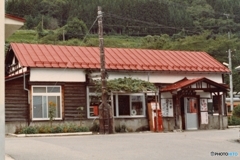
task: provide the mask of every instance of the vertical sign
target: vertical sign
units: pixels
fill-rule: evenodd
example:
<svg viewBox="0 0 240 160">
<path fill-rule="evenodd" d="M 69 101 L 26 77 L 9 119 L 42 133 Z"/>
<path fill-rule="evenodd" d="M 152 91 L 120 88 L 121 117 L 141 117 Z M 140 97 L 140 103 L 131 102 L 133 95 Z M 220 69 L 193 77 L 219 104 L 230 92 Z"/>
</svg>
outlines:
<svg viewBox="0 0 240 160">
<path fill-rule="evenodd" d="M 200 99 L 200 104 L 201 118 L 201 124 L 208 124 L 208 109 L 207 105 L 208 107 L 207 99 Z"/>
<path fill-rule="evenodd" d="M 161 99 L 161 104 L 162 116 L 165 117 L 173 117 L 173 100 L 171 99 Z"/>
</svg>

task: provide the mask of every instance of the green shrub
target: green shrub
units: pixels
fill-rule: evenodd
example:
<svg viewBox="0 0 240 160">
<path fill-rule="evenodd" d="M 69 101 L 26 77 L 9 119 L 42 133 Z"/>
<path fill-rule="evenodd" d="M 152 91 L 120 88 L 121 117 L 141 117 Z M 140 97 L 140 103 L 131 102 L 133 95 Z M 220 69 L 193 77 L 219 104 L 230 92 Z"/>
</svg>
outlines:
<svg viewBox="0 0 240 160">
<path fill-rule="evenodd" d="M 21 126 L 16 126 L 15 132 L 13 133 L 17 134 L 20 134 L 23 129 L 24 128 L 20 125 Z"/>
<path fill-rule="evenodd" d="M 240 105 L 239 105 L 235 107 L 234 106 L 233 115 L 234 116 L 240 118 Z"/>
<path fill-rule="evenodd" d="M 117 132 L 121 132 L 121 133 L 125 132 L 129 132 L 129 129 L 127 129 L 126 125 L 120 125 L 122 126 L 118 125 L 120 126 L 115 127 L 115 131 Z M 132 130 L 131 131 L 132 133 Z"/>
<path fill-rule="evenodd" d="M 230 125 L 240 125 L 240 118 L 236 117 L 237 116 L 233 116 L 230 118 L 229 116 L 228 123 Z"/>
<path fill-rule="evenodd" d="M 100 128 L 98 123 L 94 122 L 92 128 L 91 126 L 90 131 L 95 132 L 99 132 Z"/>
<path fill-rule="evenodd" d="M 35 126 L 30 126 L 24 127 L 20 126 L 16 126 L 15 134 L 29 134 L 46 133 L 59 133 L 76 132 L 88 132 L 89 130 L 90 129 L 86 127 L 82 127 L 75 124 L 62 124 L 64 125 L 59 125 L 51 126 L 47 125 Z"/>
<path fill-rule="evenodd" d="M 37 128 L 33 126 L 26 126 L 28 127 L 23 127 L 22 131 L 19 133 L 24 134 L 37 134 L 38 132 Z"/>
<path fill-rule="evenodd" d="M 51 133 L 63 133 L 63 127 L 61 126 L 53 126 L 51 129 Z"/>
<path fill-rule="evenodd" d="M 36 128 L 37 128 L 39 133 L 50 133 L 51 131 L 51 127 L 47 125 L 42 125 L 40 126 L 36 126 Z"/>
</svg>

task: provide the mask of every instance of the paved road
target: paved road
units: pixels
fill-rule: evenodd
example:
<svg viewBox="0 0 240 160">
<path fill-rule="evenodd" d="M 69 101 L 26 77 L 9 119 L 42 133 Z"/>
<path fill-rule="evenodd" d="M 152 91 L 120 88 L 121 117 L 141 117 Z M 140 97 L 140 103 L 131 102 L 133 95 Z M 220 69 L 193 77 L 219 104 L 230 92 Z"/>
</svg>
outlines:
<svg viewBox="0 0 240 160">
<path fill-rule="evenodd" d="M 6 137 L 5 142 L 6 143 L 5 152 L 16 160 L 93 160 L 161 160 L 170 160 L 174 159 L 177 160 L 181 159 L 188 160 L 236 159 L 240 159 L 240 143 L 235 141 L 239 135 L 239 129 L 233 128 L 234 129 L 221 130 L 199 131 L 192 131 L 172 133 L 154 133 L 150 132 L 140 133 L 132 133 L 108 135 L 92 135 L 78 136 L 56 137 L 26 137 L 22 138 L 10 137 Z M 215 156 L 211 156 L 210 152 L 238 152 L 238 157 Z"/>
</svg>

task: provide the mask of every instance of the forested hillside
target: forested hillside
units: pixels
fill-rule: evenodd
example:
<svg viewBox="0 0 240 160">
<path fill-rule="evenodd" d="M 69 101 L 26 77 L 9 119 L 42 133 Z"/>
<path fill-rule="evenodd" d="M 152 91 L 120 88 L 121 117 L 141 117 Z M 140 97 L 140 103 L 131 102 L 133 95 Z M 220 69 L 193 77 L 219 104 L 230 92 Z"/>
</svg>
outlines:
<svg viewBox="0 0 240 160">
<path fill-rule="evenodd" d="M 105 46 L 110 47 L 122 47 L 145 48 L 156 49 L 179 50 L 189 50 L 206 51 L 221 62 L 228 62 L 228 49 L 231 49 L 232 53 L 233 68 L 240 65 L 240 8 L 240 0 L 6 0 L 6 13 L 22 17 L 26 19 L 25 25 L 22 29 L 36 31 L 31 33 L 37 34 L 34 39 L 21 39 L 20 41 L 30 43 L 47 43 L 71 45 L 79 45 L 78 40 L 81 40 L 81 45 L 92 46 L 98 46 L 97 34 L 97 5 L 102 7 L 103 14 L 104 36 L 108 37 L 105 41 Z M 233 69 L 234 86 L 234 90 L 240 91 L 239 75 Z M 89 37 L 85 37 L 89 31 Z M 122 42 L 126 39 L 126 43 Z"/>
<path fill-rule="evenodd" d="M 106 33 L 116 34 L 139 35 L 150 35 L 163 34 L 173 35 L 183 31 L 186 35 L 199 34 L 204 30 L 209 29 L 214 31 L 214 33 L 226 33 L 229 29 L 234 33 L 239 32 L 240 14 L 240 0 L 51 0 L 8 0 L 6 3 L 6 12 L 8 13 L 17 15 L 23 17 L 27 20 L 25 27 L 27 29 L 32 29 L 37 26 L 39 22 L 43 19 L 44 23 L 43 24 L 45 29 L 54 29 L 66 25 L 69 20 L 75 17 L 85 22 L 89 29 L 96 18 L 97 14 L 97 6 L 102 6 L 104 14 L 104 29 Z M 94 26 L 91 32 L 93 33 L 97 31 L 97 26 Z"/>
</svg>

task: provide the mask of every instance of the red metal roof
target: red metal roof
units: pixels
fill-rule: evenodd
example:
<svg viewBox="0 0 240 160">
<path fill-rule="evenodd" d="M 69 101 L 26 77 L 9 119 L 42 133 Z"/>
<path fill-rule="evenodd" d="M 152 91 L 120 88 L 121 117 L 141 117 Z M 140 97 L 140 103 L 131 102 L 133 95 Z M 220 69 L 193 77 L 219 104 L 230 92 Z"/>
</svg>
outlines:
<svg viewBox="0 0 240 160">
<path fill-rule="evenodd" d="M 106 69 L 121 70 L 137 70 L 160 71 L 167 71 L 202 72 L 218 72 L 225 73 L 229 72 L 228 68 L 223 65 L 205 52 L 185 51 L 172 51 L 160 50 L 140 49 L 118 48 L 104 48 L 105 53 Z M 11 47 L 15 54 L 21 65 L 27 67 L 35 67 L 70 68 L 100 69 L 100 56 L 98 47 L 67 46 L 54 45 L 38 44 L 11 43 Z"/>
<path fill-rule="evenodd" d="M 166 86 L 166 87 L 161 89 L 160 91 L 163 92 L 168 92 L 180 89 L 185 88 L 193 84 L 198 82 L 203 81 L 207 83 L 217 87 L 218 88 L 222 88 L 223 90 L 227 90 L 228 88 L 229 87 L 224 84 L 220 84 L 210 80 L 211 79 L 208 79 L 204 77 L 197 78 L 193 79 L 187 79 L 186 77 L 182 79 L 183 80 L 178 81 L 173 84 Z"/>
<path fill-rule="evenodd" d="M 26 20 L 20 17 L 15 16 L 10 14 L 5 14 L 5 17 L 11 19 L 22 22 L 26 22 L 24 21 Z"/>
</svg>

